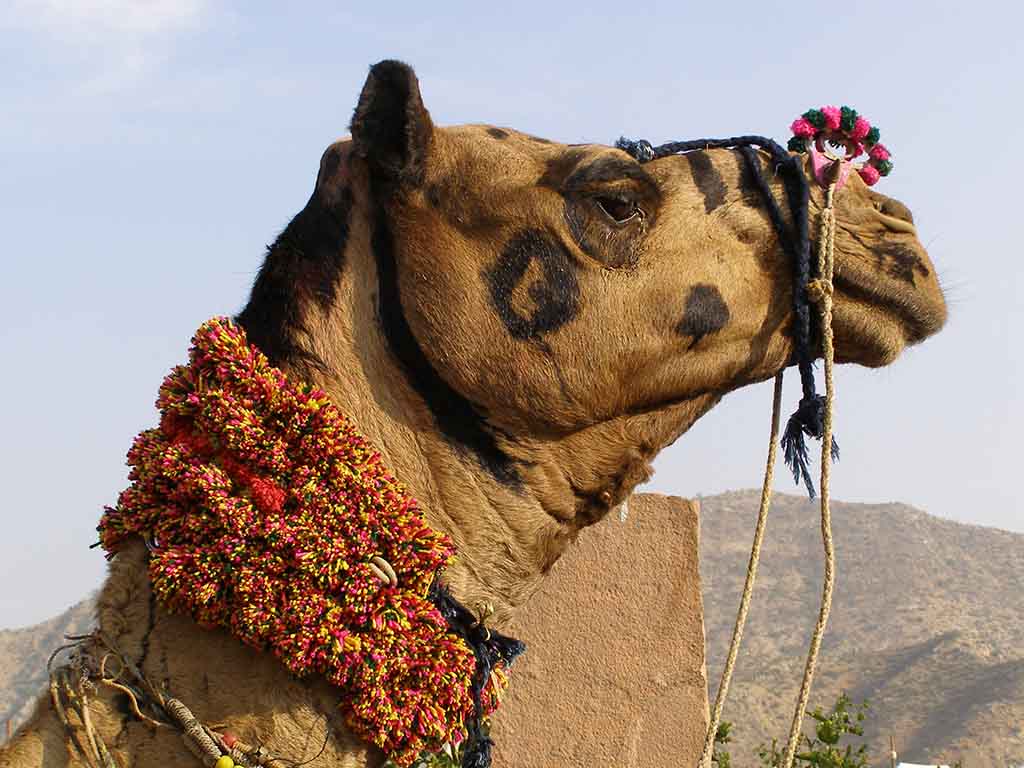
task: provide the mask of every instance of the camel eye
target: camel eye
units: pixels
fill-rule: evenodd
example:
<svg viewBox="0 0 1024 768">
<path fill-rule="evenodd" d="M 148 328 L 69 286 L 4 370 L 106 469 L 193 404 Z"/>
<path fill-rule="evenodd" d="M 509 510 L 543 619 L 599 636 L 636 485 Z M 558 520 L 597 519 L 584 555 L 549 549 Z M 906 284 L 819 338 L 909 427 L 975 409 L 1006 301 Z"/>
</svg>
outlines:
<svg viewBox="0 0 1024 768">
<path fill-rule="evenodd" d="M 605 196 L 598 196 L 594 198 L 597 205 L 602 211 L 606 215 L 616 224 L 623 224 L 638 216 L 642 216 L 642 211 L 634 201 Z"/>
</svg>

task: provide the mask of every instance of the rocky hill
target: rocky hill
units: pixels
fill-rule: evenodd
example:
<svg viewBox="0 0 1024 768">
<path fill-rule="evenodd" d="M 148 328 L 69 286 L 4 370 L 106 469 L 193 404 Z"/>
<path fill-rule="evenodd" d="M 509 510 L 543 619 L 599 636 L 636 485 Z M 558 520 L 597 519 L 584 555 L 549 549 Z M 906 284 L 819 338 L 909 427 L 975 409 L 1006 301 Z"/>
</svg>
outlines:
<svg viewBox="0 0 1024 768">
<path fill-rule="evenodd" d="M 90 597 L 77 604 L 58 616 L 40 624 L 26 628 L 0 631 L 0 724 L 11 723 L 11 728 L 15 727 L 29 715 L 35 699 L 44 689 L 46 678 L 46 664 L 53 651 L 65 642 L 64 636 L 88 632 L 93 626 L 94 599 Z M 5 730 L 0 732 L 0 742 L 7 736 Z"/>
<path fill-rule="evenodd" d="M 902 761 L 917 763 L 962 761 L 968 768 L 1002 768 L 1024 764 L 1024 535 L 941 520 L 902 504 L 832 504 L 838 561 L 836 596 L 811 703 L 829 707 L 844 689 L 856 700 L 868 699 L 872 706 L 866 737 L 873 748 L 873 762 L 887 765 L 888 737 L 893 734 Z M 758 744 L 786 737 L 819 600 L 822 561 L 817 504 L 796 496 L 778 495 L 773 505 L 748 629 L 724 717 L 734 723 L 733 762 L 738 765 L 751 765 Z M 709 679 L 714 693 L 726 653 L 745 572 L 758 502 L 756 492 L 737 492 L 702 499 L 702 558 Z"/>
<path fill-rule="evenodd" d="M 962 761 L 967 768 L 1002 768 L 1024 764 L 1024 535 L 941 520 L 902 504 L 833 504 L 839 585 L 811 704 L 830 705 L 844 689 L 856 700 L 870 699 L 872 715 L 866 735 L 875 764 L 887 764 L 888 737 L 893 734 L 902 760 L 915 763 Z M 724 717 L 734 723 L 733 765 L 754 766 L 757 744 L 785 737 L 801 674 L 808 636 L 816 615 L 821 575 L 821 553 L 816 505 L 798 496 L 778 495 L 773 505 L 750 622 Z M 702 561 L 709 677 L 714 691 L 727 648 L 746 566 L 758 501 L 756 492 L 736 492 L 702 499 Z M 26 629 L 0 631 L 0 720 L 20 721 L 28 712 L 34 694 L 43 689 L 45 661 L 64 635 L 85 631 L 92 621 L 92 601 L 88 600 L 48 622 Z"/>
</svg>

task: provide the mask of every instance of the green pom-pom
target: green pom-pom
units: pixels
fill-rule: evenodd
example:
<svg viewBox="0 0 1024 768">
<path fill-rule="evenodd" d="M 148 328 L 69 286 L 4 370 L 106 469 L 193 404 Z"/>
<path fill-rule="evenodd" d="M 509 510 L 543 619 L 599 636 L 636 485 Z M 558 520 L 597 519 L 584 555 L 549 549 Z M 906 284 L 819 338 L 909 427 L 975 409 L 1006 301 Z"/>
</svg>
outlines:
<svg viewBox="0 0 1024 768">
<path fill-rule="evenodd" d="M 880 138 L 880 130 L 876 127 L 872 127 L 869 131 L 865 138 L 865 142 L 866 146 L 871 147 L 878 143 Z"/>
<path fill-rule="evenodd" d="M 804 137 L 794 136 L 789 139 L 787 147 L 789 151 L 801 153 L 807 151 L 807 141 Z"/>
<path fill-rule="evenodd" d="M 840 128 L 845 132 L 849 132 L 853 130 L 857 116 L 857 112 L 851 108 L 844 106 L 841 109 L 841 113 Z"/>
<path fill-rule="evenodd" d="M 810 109 L 803 114 L 802 117 L 812 124 L 816 128 L 820 130 L 825 127 L 826 123 L 824 114 L 820 110 L 814 109 Z"/>
<path fill-rule="evenodd" d="M 893 168 L 893 163 L 889 160 L 883 160 L 875 163 L 875 165 L 881 177 L 887 177 L 891 172 Z"/>
</svg>

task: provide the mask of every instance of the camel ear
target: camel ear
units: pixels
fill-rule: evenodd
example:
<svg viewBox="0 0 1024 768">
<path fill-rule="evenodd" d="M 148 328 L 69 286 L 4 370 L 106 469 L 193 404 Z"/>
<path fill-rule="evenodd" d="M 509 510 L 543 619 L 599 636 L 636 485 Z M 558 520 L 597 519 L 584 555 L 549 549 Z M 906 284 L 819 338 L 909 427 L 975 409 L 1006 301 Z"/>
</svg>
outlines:
<svg viewBox="0 0 1024 768">
<path fill-rule="evenodd" d="M 399 61 L 385 60 L 372 67 L 359 99 L 351 124 L 354 153 L 367 161 L 372 174 L 389 185 L 419 185 L 423 181 L 425 164 L 433 134 L 432 121 L 422 102 L 417 78 L 411 67 Z"/>
</svg>

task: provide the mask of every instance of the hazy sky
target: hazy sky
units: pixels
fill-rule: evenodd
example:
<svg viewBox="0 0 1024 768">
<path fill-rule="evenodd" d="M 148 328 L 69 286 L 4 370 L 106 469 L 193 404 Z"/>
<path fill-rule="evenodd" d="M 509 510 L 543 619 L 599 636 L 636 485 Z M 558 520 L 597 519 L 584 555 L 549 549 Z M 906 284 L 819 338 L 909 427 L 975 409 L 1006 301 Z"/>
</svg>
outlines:
<svg viewBox="0 0 1024 768">
<path fill-rule="evenodd" d="M 864 2 L 838 4 L 819 16 L 814 3 L 370 3 L 303 3 L 301 12 L 281 16 L 278 3 L 215 3 L 202 0 L 13 0 L 0 9 L 0 206 L 3 231 L 0 334 L 7 362 L 0 377 L 0 419 L 4 530 L 0 542 L 0 627 L 29 624 L 59 612 L 99 583 L 104 568 L 93 530 L 103 504 L 112 502 L 125 482 L 124 454 L 137 430 L 153 423 L 155 391 L 168 368 L 183 358 L 192 331 L 210 316 L 238 311 L 266 246 L 308 198 L 323 148 L 344 133 L 369 64 L 384 58 L 404 58 L 416 67 L 427 105 L 437 123 L 490 122 L 565 141 L 612 141 L 622 133 L 654 140 L 764 132 L 785 141 L 789 122 L 810 105 L 849 103 L 880 124 L 897 169 L 878 189 L 908 203 L 947 289 L 952 312 L 945 332 L 883 371 L 843 368 L 838 375 L 838 429 L 844 456 L 833 478 L 836 498 L 870 501 L 900 500 L 955 520 L 1024 531 L 1024 508 L 1016 493 L 1024 410 L 1018 388 L 1022 323 L 1020 204 L 1024 10 L 1018 2 Z M 651 489 L 688 496 L 759 485 L 771 389 L 768 383 L 729 398 L 659 459 Z M 787 409 L 796 403 L 796 376 L 791 373 Z M 779 489 L 796 490 L 780 472 Z"/>
</svg>

